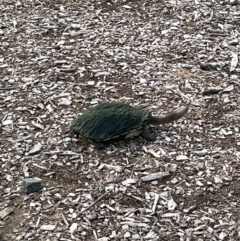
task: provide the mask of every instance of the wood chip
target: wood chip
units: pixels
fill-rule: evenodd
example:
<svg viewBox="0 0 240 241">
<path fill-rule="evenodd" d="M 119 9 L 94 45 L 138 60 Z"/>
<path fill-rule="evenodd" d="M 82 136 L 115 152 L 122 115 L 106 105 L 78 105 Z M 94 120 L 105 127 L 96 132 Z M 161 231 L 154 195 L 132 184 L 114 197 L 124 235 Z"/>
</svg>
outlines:
<svg viewBox="0 0 240 241">
<path fill-rule="evenodd" d="M 156 180 L 161 179 L 165 177 L 170 175 L 170 173 L 168 172 L 156 172 L 158 173 L 153 173 L 145 176 L 140 179 L 145 182 Z"/>
</svg>

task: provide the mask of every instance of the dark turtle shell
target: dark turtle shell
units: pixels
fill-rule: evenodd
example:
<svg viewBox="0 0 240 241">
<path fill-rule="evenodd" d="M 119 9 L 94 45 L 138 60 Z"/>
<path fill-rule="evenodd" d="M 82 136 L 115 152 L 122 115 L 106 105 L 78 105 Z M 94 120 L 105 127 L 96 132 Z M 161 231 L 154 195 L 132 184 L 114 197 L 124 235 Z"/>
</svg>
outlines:
<svg viewBox="0 0 240 241">
<path fill-rule="evenodd" d="M 139 108 L 133 107 L 127 104 L 115 102 L 110 103 L 106 103 L 100 104 L 85 111 L 85 112 L 72 122 L 71 129 L 73 132 L 93 141 L 105 141 L 109 140 L 126 135 L 130 132 L 134 131 L 141 128 L 148 123 L 152 116 L 147 110 Z"/>
</svg>

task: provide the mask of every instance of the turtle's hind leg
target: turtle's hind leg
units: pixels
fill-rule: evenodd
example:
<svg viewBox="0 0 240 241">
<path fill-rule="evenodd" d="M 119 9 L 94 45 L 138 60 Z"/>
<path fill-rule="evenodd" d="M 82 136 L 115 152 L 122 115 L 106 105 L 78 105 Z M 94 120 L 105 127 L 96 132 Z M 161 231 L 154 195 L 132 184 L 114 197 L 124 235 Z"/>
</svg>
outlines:
<svg viewBox="0 0 240 241">
<path fill-rule="evenodd" d="M 96 141 L 92 141 L 92 143 L 94 147 L 94 148 L 98 149 L 102 149 L 106 147 L 107 145 L 103 142 Z"/>
<path fill-rule="evenodd" d="M 154 141 L 157 139 L 155 137 L 150 134 L 149 129 L 147 125 L 145 125 L 144 127 L 143 125 L 142 133 L 141 133 L 144 139 L 148 140 L 149 141 Z"/>
</svg>

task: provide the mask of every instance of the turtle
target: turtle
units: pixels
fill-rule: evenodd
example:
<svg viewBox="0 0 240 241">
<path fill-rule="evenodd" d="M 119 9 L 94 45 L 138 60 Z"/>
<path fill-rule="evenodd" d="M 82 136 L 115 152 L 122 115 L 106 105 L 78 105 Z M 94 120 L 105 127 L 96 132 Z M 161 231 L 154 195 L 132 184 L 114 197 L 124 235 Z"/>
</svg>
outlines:
<svg viewBox="0 0 240 241">
<path fill-rule="evenodd" d="M 137 136 L 141 134 L 143 138 L 149 141 L 154 141 L 156 138 L 152 136 L 149 132 L 148 125 L 150 124 L 154 125 L 165 124 L 177 120 L 186 114 L 189 108 L 184 106 L 166 115 L 161 117 L 153 116 L 147 109 L 135 107 L 125 103 L 119 102 L 107 102 L 105 103 L 101 103 L 91 108 L 86 110 L 83 114 L 79 116 L 71 123 L 70 130 L 74 133 L 83 137 L 91 141 L 96 148 L 101 148 L 105 147 L 106 143 L 113 140 L 126 139 Z"/>
</svg>

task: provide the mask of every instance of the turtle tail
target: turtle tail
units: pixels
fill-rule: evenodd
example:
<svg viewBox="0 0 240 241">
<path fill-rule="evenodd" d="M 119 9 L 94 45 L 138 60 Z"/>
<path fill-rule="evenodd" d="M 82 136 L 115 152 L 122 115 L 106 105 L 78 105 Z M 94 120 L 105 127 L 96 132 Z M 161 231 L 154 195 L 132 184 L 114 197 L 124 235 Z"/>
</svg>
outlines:
<svg viewBox="0 0 240 241">
<path fill-rule="evenodd" d="M 151 117 L 149 121 L 149 124 L 155 125 L 164 124 L 171 122 L 172 122 L 179 119 L 184 116 L 187 112 L 188 111 L 188 107 L 182 107 L 162 117 L 152 116 Z"/>
</svg>

